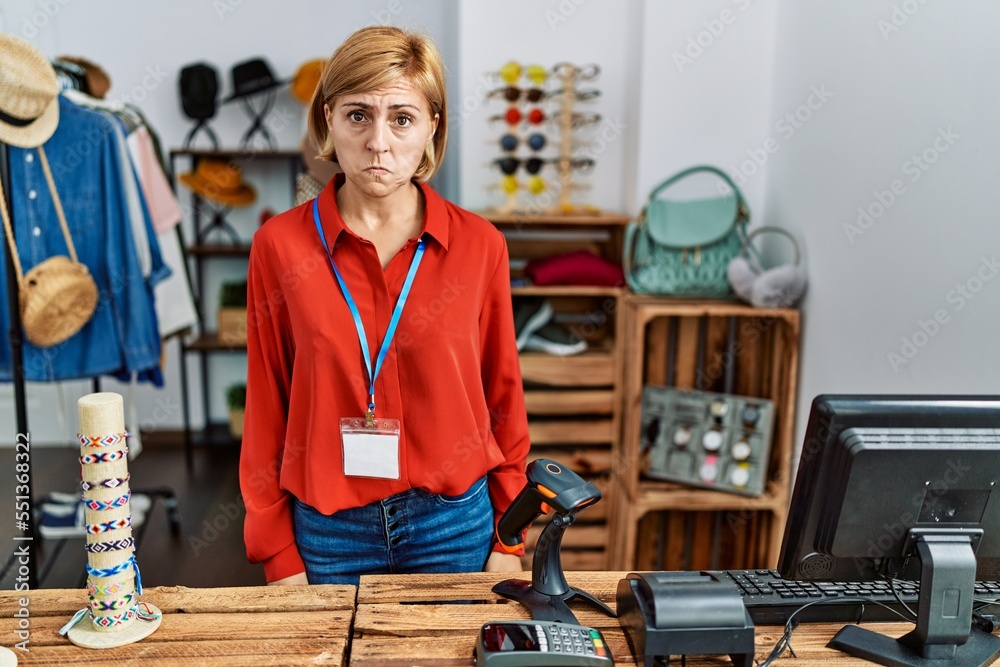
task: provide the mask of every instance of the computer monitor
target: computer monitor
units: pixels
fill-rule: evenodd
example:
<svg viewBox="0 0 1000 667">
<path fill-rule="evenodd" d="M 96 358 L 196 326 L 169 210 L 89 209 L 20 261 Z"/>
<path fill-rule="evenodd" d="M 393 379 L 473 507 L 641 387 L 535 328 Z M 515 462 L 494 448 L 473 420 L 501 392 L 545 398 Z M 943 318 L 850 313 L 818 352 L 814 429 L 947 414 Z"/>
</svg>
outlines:
<svg viewBox="0 0 1000 667">
<path fill-rule="evenodd" d="M 821 395 L 812 404 L 779 559 L 782 577 L 799 580 L 865 581 L 889 578 L 920 580 L 916 630 L 896 640 L 850 625 L 838 634 L 831 646 L 884 665 L 913 665 L 936 659 L 962 666 L 988 664 L 1000 655 L 1000 639 L 971 627 L 975 579 L 1000 579 L 1000 396 L 915 396 Z"/>
</svg>

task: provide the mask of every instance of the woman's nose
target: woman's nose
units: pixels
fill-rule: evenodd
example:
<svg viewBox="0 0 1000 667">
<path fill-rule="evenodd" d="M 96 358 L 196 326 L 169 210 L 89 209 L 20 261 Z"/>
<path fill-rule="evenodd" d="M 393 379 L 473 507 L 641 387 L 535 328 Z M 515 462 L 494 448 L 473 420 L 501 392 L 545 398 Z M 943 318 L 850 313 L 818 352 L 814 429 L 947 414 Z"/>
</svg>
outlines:
<svg viewBox="0 0 1000 667">
<path fill-rule="evenodd" d="M 388 129 L 381 123 L 374 123 L 367 144 L 368 150 L 377 153 L 384 152 L 389 149 L 388 134 Z"/>
</svg>

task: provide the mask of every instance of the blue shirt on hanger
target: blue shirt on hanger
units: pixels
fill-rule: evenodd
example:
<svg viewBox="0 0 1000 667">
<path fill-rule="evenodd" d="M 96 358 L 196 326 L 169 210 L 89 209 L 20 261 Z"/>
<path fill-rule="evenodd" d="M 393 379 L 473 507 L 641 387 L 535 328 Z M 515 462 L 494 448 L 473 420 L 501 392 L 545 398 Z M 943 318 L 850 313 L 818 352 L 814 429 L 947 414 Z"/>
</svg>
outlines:
<svg viewBox="0 0 1000 667">
<path fill-rule="evenodd" d="M 88 378 L 109 373 L 125 380 L 134 372 L 139 379 L 163 386 L 159 363 L 161 346 L 154 307 L 152 287 L 171 273 L 164 262 L 144 203 L 143 208 L 152 266 L 149 276 L 144 279 L 138 259 L 123 179 L 137 180 L 131 163 L 122 164 L 114 124 L 99 113 L 79 107 L 60 94 L 60 116 L 57 130 L 44 146 L 78 257 L 89 269 L 98 287 L 100 297 L 93 317 L 75 336 L 60 344 L 42 349 L 24 340 L 24 378 L 29 381 L 49 381 Z M 53 255 L 69 255 L 52 200 L 37 150 L 9 147 L 12 212 L 17 247 L 24 272 Z M 0 272 L 0 327 L 5 341 L 9 327 L 5 270 Z M 0 344 L 0 381 L 12 380 L 11 350 L 7 343 Z"/>
</svg>

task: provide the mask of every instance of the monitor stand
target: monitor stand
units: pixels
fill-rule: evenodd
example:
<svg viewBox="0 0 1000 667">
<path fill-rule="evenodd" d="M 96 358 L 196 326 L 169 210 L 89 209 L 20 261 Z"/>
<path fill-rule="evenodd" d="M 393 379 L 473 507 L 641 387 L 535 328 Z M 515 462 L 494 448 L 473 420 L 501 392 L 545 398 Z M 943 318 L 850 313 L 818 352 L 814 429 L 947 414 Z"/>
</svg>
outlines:
<svg viewBox="0 0 1000 667">
<path fill-rule="evenodd" d="M 827 646 L 876 663 L 892 667 L 985 667 L 1000 657 L 1000 638 L 971 626 L 976 567 L 976 561 L 973 543 L 981 539 L 982 531 L 966 531 L 943 529 L 912 529 L 909 535 L 921 564 L 921 573 L 917 625 L 915 629 L 897 640 L 854 625 L 844 626 Z"/>
</svg>

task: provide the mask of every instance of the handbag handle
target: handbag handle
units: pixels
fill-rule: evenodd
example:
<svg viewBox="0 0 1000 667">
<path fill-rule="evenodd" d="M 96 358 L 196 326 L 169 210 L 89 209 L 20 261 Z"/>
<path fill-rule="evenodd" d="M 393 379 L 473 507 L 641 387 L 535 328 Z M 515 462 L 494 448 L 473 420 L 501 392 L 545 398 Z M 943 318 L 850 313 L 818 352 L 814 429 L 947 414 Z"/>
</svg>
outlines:
<svg viewBox="0 0 1000 667">
<path fill-rule="evenodd" d="M 39 146 L 38 150 L 45 177 L 52 197 L 53 202 L 68 249 L 71 258 L 74 263 L 78 263 L 78 259 L 61 203 L 43 146 Z M 15 267 L 19 288 L 23 282 L 23 272 L 15 243 L 10 214 L 6 204 L 6 198 L 0 183 L 0 212 L 5 230 L 9 248 Z"/>
<path fill-rule="evenodd" d="M 784 236 L 790 240 L 793 246 L 795 257 L 794 265 L 799 266 L 801 258 L 800 247 L 794 235 L 782 227 L 774 226 L 763 226 L 757 228 L 749 234 L 741 246 L 740 253 L 752 253 L 756 255 L 756 260 L 760 263 L 760 258 L 759 254 L 751 244 L 752 240 L 760 233 L 776 233 Z"/>
<path fill-rule="evenodd" d="M 716 175 L 731 187 L 737 199 L 737 219 L 749 220 L 749 211 L 740 189 L 725 172 L 711 165 L 698 165 L 681 171 L 662 182 L 652 190 L 642 210 L 641 219 L 645 220 L 647 210 L 649 205 L 661 192 L 684 178 L 699 172 L 707 172 Z"/>
</svg>

